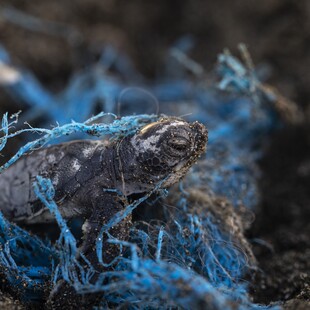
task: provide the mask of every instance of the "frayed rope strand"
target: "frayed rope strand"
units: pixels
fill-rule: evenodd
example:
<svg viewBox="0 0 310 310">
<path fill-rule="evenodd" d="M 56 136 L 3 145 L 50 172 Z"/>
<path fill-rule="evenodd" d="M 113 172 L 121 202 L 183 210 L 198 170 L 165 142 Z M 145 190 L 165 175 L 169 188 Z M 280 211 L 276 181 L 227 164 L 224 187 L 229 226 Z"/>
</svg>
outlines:
<svg viewBox="0 0 310 310">
<path fill-rule="evenodd" d="M 7 114 L 4 115 L 2 121 L 2 131 L 4 132 L 4 136 L 0 140 L 0 147 L 4 147 L 8 139 L 15 137 L 23 133 L 29 132 L 41 134 L 43 136 L 33 141 L 27 143 L 8 161 L 0 167 L 0 172 L 9 167 L 19 159 L 23 155 L 28 153 L 33 150 L 37 149 L 58 138 L 63 136 L 67 136 L 77 132 L 99 137 L 112 134 L 116 139 L 116 137 L 128 135 L 133 133 L 146 124 L 157 119 L 156 115 L 141 115 L 124 117 L 120 119 L 116 119 L 116 116 L 110 113 L 101 112 L 97 115 L 89 119 L 82 123 L 78 123 L 73 121 L 69 124 L 52 128 L 53 129 L 31 128 L 23 129 L 9 134 L 8 131 L 9 126 L 7 120 Z M 96 124 L 90 125 L 90 123 L 95 121 L 104 116 L 113 116 L 115 120 L 110 124 Z"/>
</svg>

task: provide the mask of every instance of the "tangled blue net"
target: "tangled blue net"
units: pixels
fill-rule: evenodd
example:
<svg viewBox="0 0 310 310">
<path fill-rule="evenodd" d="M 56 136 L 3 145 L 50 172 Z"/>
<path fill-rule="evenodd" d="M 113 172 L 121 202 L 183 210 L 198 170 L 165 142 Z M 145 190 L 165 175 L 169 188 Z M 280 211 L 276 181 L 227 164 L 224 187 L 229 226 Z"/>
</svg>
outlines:
<svg viewBox="0 0 310 310">
<path fill-rule="evenodd" d="M 242 206 L 253 210 L 259 199 L 256 183 L 260 173 L 255 163 L 259 157 L 270 132 L 280 124 L 272 102 L 278 99 L 267 94 L 252 70 L 227 53 L 219 56 L 218 72 L 220 79 L 219 84 L 206 85 L 202 68 L 186 56 L 186 42 L 179 42 L 170 52 L 176 62 L 169 61 L 167 71 L 171 73 L 152 86 L 138 79 L 125 83 L 109 74 L 109 66 L 113 60 L 121 69 L 118 74 L 128 77 L 130 66 L 122 66 L 124 59 L 120 56 L 113 59 L 113 49 L 107 49 L 96 65 L 74 75 L 65 90 L 58 94 L 53 94 L 44 88 L 31 73 L 17 68 L 11 63 L 8 53 L 2 48 L 0 52 L 0 64 L 5 70 L 0 71 L 0 85 L 29 110 L 19 118 L 29 121 L 43 112 L 45 128 L 52 123 L 56 125 L 50 129 L 29 127 L 16 130 L 18 115 L 4 115 L 2 121 L 0 149 L 4 149 L 9 140 L 21 135 L 27 135 L 27 140 L 16 153 L 0 167 L 0 172 L 8 168 L 22 156 L 45 145 L 78 137 L 118 139 L 131 134 L 146 124 L 159 118 L 158 114 L 136 114 L 146 101 L 158 98 L 160 112 L 170 115 L 184 115 L 190 121 L 197 120 L 205 124 L 209 131 L 208 152 L 190 172 L 179 189 L 163 190 L 160 182 L 152 192 L 126 206 L 125 210 L 116 214 L 102 229 L 98 237 L 96 246 L 99 260 L 103 245 L 100 237 L 134 210 L 139 211 L 144 203 L 161 205 L 164 210 L 161 220 L 148 223 L 145 230 L 139 225 L 133 225 L 128 243 L 116 239 L 110 234 L 109 243 L 120 244 L 120 253 L 110 265 L 111 269 L 101 273 L 96 281 L 92 281 L 95 270 L 85 257 L 78 257 L 77 240 L 61 215 L 54 200 L 54 190 L 50 181 L 39 176 L 34 186 L 36 195 L 52 213 L 60 229 L 60 236 L 55 244 L 37 237 L 9 222 L 0 214 L 0 272 L 6 280 L 9 286 L 17 288 L 18 297 L 27 302 L 42 302 L 47 290 L 52 290 L 62 279 L 73 286 L 78 294 L 102 293 L 100 307 L 105 308 L 126 305 L 132 309 L 152 308 L 163 309 L 174 307 L 189 309 L 252 309 L 265 307 L 253 303 L 248 293 L 248 285 L 244 278 L 255 268 L 255 263 L 231 230 L 226 229 L 207 205 L 192 202 L 190 188 L 206 189 L 213 205 L 217 197 L 223 197 L 235 208 Z M 122 112 L 131 116 L 117 117 L 120 97 Z M 91 117 L 98 107 L 98 101 L 103 112 Z M 189 70 L 197 76 L 191 80 L 185 72 Z M 137 85 L 140 87 L 127 89 L 128 85 Z M 155 193 L 158 200 L 149 199 Z"/>
</svg>

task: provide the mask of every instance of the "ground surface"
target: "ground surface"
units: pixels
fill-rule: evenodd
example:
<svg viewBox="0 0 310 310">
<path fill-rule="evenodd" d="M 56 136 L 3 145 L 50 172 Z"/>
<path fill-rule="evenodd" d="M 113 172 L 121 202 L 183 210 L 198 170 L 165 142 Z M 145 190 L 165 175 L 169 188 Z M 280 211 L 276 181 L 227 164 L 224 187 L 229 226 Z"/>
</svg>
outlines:
<svg viewBox="0 0 310 310">
<path fill-rule="evenodd" d="M 75 41 L 73 46 L 63 39 L 31 32 L 10 24 L 0 17 L 0 42 L 10 51 L 15 63 L 30 69 L 51 89 L 61 89 L 72 71 L 81 68 L 94 58 L 103 43 L 110 42 L 130 55 L 138 69 L 150 78 L 157 75 L 167 49 L 176 39 L 185 34 L 192 34 L 196 40 L 196 47 L 190 55 L 209 70 L 216 59 L 216 55 L 225 47 L 235 50 L 238 43 L 243 42 L 247 44 L 255 62 L 267 65 L 270 71 L 269 82 L 278 87 L 282 93 L 297 102 L 310 119 L 310 25 L 310 2 L 306 0 L 238 0 L 234 1 L 226 0 L 209 1 L 195 0 L 178 1 L 174 0 L 148 1 L 103 0 L 75 1 L 28 1 L 2 0 L 1 7 L 10 5 L 45 19 L 67 23 L 77 28 L 83 35 L 83 40 Z M 310 191 L 310 140 L 309 125 L 304 124 L 297 127 L 286 128 L 273 136 L 270 146 L 261 162 L 263 174 L 260 184 L 262 192 L 262 202 L 252 229 L 249 233 L 249 238 L 259 238 L 266 241 L 268 245 L 255 245 L 255 250 L 262 272 L 257 275 L 253 293 L 255 301 L 265 303 L 290 300 L 286 303 L 287 309 L 305 309 L 309 307 L 310 291 Z M 14 111 L 18 107 L 0 90 L 0 106 L 2 111 L 9 110 Z M 86 51 L 85 46 L 91 46 L 91 53 Z"/>
</svg>

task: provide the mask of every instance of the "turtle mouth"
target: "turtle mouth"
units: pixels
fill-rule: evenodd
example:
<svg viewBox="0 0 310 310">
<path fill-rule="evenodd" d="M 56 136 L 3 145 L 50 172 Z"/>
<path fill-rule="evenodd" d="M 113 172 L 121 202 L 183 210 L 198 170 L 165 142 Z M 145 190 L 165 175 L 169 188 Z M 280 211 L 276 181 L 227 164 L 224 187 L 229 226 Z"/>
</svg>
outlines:
<svg viewBox="0 0 310 310">
<path fill-rule="evenodd" d="M 202 124 L 198 122 L 195 122 L 191 124 L 191 128 L 195 136 L 195 145 L 193 157 L 197 157 L 199 156 L 206 151 L 206 147 L 208 140 L 208 132 L 205 126 Z"/>
</svg>

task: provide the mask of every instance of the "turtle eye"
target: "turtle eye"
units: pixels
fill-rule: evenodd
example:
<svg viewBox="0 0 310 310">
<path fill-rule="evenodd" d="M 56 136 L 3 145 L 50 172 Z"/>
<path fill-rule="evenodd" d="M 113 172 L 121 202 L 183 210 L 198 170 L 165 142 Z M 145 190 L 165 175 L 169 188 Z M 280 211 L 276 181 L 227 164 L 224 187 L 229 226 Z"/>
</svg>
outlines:
<svg viewBox="0 0 310 310">
<path fill-rule="evenodd" d="M 169 139 L 168 144 L 170 147 L 178 151 L 182 151 L 183 152 L 187 150 L 189 146 L 189 141 L 184 138 L 179 137 L 176 137 Z"/>
</svg>

